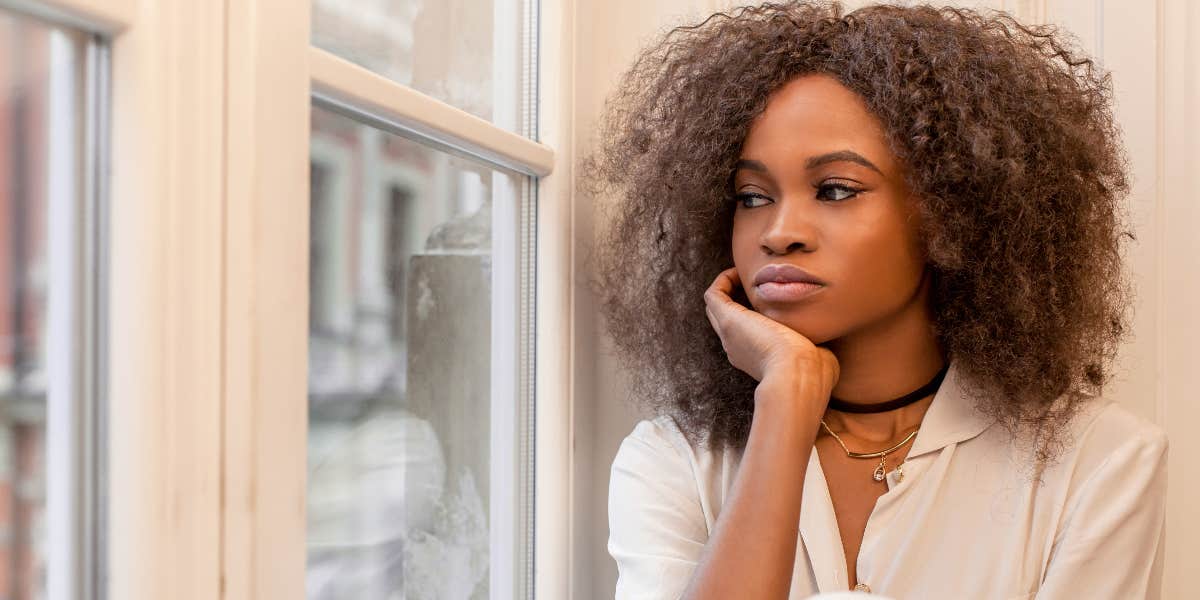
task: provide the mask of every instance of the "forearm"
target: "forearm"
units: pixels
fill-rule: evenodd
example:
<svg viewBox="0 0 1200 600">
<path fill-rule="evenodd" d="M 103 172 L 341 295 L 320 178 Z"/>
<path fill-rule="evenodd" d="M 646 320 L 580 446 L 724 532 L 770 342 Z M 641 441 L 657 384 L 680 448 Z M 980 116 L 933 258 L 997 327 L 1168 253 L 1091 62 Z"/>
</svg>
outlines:
<svg viewBox="0 0 1200 600">
<path fill-rule="evenodd" d="M 815 439 L 819 416 L 802 398 L 806 391 L 789 384 L 759 386 L 755 396 L 756 408 L 747 444 L 728 498 L 723 507 L 684 597 L 690 600 L 715 598 L 782 599 L 788 596 L 796 551 L 801 500 L 806 470 Z"/>
</svg>

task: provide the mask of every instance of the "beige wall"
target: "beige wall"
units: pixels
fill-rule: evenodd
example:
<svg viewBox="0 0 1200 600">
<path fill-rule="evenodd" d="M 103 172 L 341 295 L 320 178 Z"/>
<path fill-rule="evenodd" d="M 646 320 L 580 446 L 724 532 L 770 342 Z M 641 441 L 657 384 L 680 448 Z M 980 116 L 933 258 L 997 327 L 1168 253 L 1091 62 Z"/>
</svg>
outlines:
<svg viewBox="0 0 1200 600">
<path fill-rule="evenodd" d="M 1188 586 L 1186 568 L 1200 557 L 1200 513 L 1189 506 L 1189 498 L 1200 492 L 1200 471 L 1189 466 L 1188 457 L 1200 452 L 1200 436 L 1190 432 L 1200 421 L 1199 395 L 1186 379 L 1200 364 L 1190 342 L 1200 338 L 1200 234 L 1200 158 L 1200 144 L 1193 135 L 1200 130 L 1195 108 L 1200 108 L 1200 12 L 1200 4 L 1183 0 L 1132 2 L 1118 0 L 992 0 L 956 4 L 1007 9 L 1025 20 L 1061 23 L 1113 72 L 1118 117 L 1124 130 L 1134 183 L 1130 206 L 1139 240 L 1127 258 L 1139 291 L 1134 336 L 1120 356 L 1120 376 L 1111 393 L 1133 411 L 1163 426 L 1171 437 L 1165 598 L 1184 598 Z M 594 305 L 578 282 L 575 292 L 575 430 L 572 581 L 575 599 L 612 598 L 617 569 L 606 551 L 608 470 L 618 445 L 639 418 L 628 405 L 621 377 L 596 328 Z M 718 0 L 577 0 L 575 49 L 576 155 L 581 156 L 593 142 L 593 126 L 605 95 L 640 46 L 658 31 L 736 3 Z M 592 229 L 589 201 L 583 194 L 575 194 L 576 280 L 586 277 L 582 262 Z"/>
</svg>

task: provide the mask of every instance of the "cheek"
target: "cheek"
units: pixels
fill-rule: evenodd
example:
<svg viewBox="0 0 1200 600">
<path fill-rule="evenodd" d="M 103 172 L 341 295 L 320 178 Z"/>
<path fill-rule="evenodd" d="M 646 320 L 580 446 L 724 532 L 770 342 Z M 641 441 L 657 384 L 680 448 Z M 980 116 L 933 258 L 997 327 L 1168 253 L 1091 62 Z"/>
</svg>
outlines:
<svg viewBox="0 0 1200 600">
<path fill-rule="evenodd" d="M 856 274 L 853 279 L 865 295 L 897 293 L 904 293 L 920 280 L 925 262 L 910 232 L 900 228 L 896 228 L 861 239 L 843 252 L 839 261 L 844 272 Z"/>
<path fill-rule="evenodd" d="M 749 275 L 741 270 L 751 266 L 757 244 L 753 233 L 744 219 L 739 220 L 735 217 L 732 227 L 731 242 L 731 249 L 734 262 L 744 282 Z"/>
<path fill-rule="evenodd" d="M 751 284 L 754 275 L 764 262 L 759 249 L 758 237 L 755 231 L 743 220 L 740 225 L 735 221 L 732 231 L 731 250 L 733 265 L 736 269 L 742 282 L 742 288 L 745 299 L 750 306 L 760 311 L 764 308 L 758 303 Z"/>
</svg>

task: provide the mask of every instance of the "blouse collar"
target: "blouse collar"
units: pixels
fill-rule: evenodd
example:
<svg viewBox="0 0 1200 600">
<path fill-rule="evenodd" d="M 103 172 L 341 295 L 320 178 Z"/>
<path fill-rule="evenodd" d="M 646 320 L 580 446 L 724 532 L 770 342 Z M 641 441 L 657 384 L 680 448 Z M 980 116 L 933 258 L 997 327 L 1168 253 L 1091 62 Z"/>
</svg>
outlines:
<svg viewBox="0 0 1200 600">
<path fill-rule="evenodd" d="M 993 420 L 979 410 L 978 389 L 963 378 L 956 362 L 951 360 L 947 372 L 923 418 L 917 435 L 910 450 L 906 455 L 909 459 L 944 448 L 952 443 L 962 442 L 975 437 L 987 429 Z"/>
</svg>

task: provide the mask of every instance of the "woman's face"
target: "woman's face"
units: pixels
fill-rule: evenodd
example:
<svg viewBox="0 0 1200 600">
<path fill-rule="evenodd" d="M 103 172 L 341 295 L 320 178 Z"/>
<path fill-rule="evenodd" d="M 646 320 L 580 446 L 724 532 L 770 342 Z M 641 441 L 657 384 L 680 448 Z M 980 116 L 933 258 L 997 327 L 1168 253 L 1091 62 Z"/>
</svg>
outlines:
<svg viewBox="0 0 1200 600">
<path fill-rule="evenodd" d="M 772 95 L 763 113 L 754 121 L 744 142 L 732 187 L 736 202 L 732 236 L 734 263 L 750 302 L 757 311 L 784 324 L 818 344 L 886 329 L 888 323 L 906 313 L 927 315 L 928 288 L 915 201 L 903 180 L 902 166 L 888 148 L 882 126 L 859 96 L 828 75 L 813 74 L 795 78 Z M 792 265 L 820 280 L 822 285 L 774 282 L 755 284 L 758 275 L 771 280 L 789 279 L 787 272 L 761 271 L 769 265 Z"/>
</svg>

